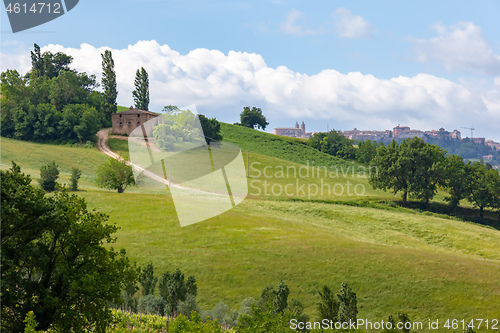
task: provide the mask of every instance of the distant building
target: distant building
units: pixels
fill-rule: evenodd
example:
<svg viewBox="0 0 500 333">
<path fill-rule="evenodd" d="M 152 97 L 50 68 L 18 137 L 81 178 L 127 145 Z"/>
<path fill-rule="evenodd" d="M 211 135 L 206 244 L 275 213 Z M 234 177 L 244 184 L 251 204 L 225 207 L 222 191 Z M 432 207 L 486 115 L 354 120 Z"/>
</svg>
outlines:
<svg viewBox="0 0 500 333">
<path fill-rule="evenodd" d="M 122 112 L 112 114 L 112 132 L 115 134 L 122 134 L 129 135 L 137 127 L 151 119 L 152 119 L 158 116 L 158 114 L 148 111 L 137 109 L 132 108 L 132 105 L 129 110 Z"/>
<path fill-rule="evenodd" d="M 397 127 L 393 128 L 393 136 L 394 138 L 398 138 L 402 132 L 409 131 L 410 129 L 410 127 L 406 126 L 402 126 L 398 125 Z"/>
<path fill-rule="evenodd" d="M 303 121 L 299 127 L 299 122 L 296 122 L 295 127 L 291 128 L 287 128 L 279 127 L 274 129 L 274 134 L 276 135 L 292 137 L 301 138 L 309 138 L 313 135 L 312 134 L 311 132 L 306 132 L 305 129 L 305 124 Z"/>
<path fill-rule="evenodd" d="M 450 132 L 450 137 L 453 139 L 457 140 L 461 140 L 461 132 L 455 129 L 451 134 Z"/>
<path fill-rule="evenodd" d="M 472 140 L 475 144 L 484 145 L 485 143 L 485 138 L 472 138 Z"/>
<path fill-rule="evenodd" d="M 382 131 L 372 131 L 368 130 L 364 131 L 361 131 L 356 128 L 352 129 L 354 130 L 345 131 L 341 133 L 347 138 L 351 140 L 358 141 L 372 140 L 373 141 L 381 141 L 392 136 L 392 134 L 390 130 Z"/>
<path fill-rule="evenodd" d="M 416 137 L 421 139 L 426 140 L 427 139 L 423 131 L 417 130 L 412 130 L 408 129 L 400 132 L 397 138 L 402 139 L 408 139 Z"/>
<path fill-rule="evenodd" d="M 500 143 L 496 142 L 492 140 L 487 140 L 486 139 L 485 144 L 494 150 L 500 150 Z"/>
<path fill-rule="evenodd" d="M 488 155 L 482 156 L 482 159 L 485 160 L 492 160 L 494 156 L 490 154 L 491 155 Z"/>
</svg>

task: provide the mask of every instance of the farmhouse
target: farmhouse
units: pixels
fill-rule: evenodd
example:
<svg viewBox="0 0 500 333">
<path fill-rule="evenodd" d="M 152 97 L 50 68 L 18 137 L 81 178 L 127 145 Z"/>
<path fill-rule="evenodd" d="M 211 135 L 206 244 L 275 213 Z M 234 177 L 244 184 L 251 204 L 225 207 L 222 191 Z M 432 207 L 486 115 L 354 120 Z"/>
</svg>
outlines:
<svg viewBox="0 0 500 333">
<path fill-rule="evenodd" d="M 122 112 L 112 114 L 112 132 L 115 134 L 122 134 L 129 135 L 137 127 L 151 119 L 152 119 L 158 116 L 158 114 L 148 111 L 137 109 L 135 109 L 131 106 L 129 110 Z"/>
</svg>

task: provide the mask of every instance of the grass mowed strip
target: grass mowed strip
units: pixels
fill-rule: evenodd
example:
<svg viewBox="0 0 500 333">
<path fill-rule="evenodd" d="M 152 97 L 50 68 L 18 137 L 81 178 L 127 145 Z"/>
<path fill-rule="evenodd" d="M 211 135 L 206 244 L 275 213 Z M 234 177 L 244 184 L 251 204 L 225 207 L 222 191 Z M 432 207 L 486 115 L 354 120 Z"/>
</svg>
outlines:
<svg viewBox="0 0 500 333">
<path fill-rule="evenodd" d="M 82 171 L 82 175 L 78 184 L 82 187 L 96 188 L 95 181 L 97 167 L 106 161 L 108 157 L 100 152 L 94 147 L 85 148 L 62 145 L 46 144 L 41 144 L 5 138 L 1 138 L 1 169 L 8 169 L 12 166 L 11 161 L 13 161 L 20 165 L 23 172 L 31 175 L 33 179 L 38 179 L 41 167 L 53 161 L 58 165 L 60 173 L 58 182 L 62 184 L 69 184 L 69 179 L 71 174 L 71 170 L 74 166 Z"/>
<path fill-rule="evenodd" d="M 418 214 L 320 203 L 276 202 L 265 200 L 248 200 L 218 217 L 180 229 L 170 196 L 126 193 L 120 194 L 102 191 L 90 191 L 82 194 L 92 207 L 111 215 L 110 222 L 122 227 L 117 234 L 117 248 L 124 247 L 133 260 L 143 266 L 150 262 L 154 263 L 157 274 L 179 267 L 189 275 L 194 274 L 198 279 L 199 301 L 204 308 L 212 308 L 220 299 L 232 307 L 237 307 L 244 298 L 249 296 L 258 297 L 260 290 L 268 284 L 276 284 L 282 279 L 291 287 L 292 296 L 302 300 L 308 313 L 314 316 L 318 291 L 324 283 L 337 290 L 343 280 L 349 282 L 358 294 L 360 317 L 375 320 L 386 320 L 388 315 L 401 311 L 407 312 L 413 320 L 460 318 L 498 318 L 500 311 L 497 302 L 500 296 L 498 277 L 500 270 L 500 231 L 468 223 L 454 221 Z"/>
</svg>

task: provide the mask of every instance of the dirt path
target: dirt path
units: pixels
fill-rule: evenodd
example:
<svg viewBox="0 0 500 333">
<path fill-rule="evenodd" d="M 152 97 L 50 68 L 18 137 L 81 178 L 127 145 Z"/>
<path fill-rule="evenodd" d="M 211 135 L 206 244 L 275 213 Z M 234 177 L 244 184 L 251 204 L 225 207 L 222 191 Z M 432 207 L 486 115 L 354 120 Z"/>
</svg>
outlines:
<svg viewBox="0 0 500 333">
<path fill-rule="evenodd" d="M 115 159 L 120 160 L 124 160 L 120 155 L 115 153 L 111 150 L 107 144 L 108 134 L 111 130 L 111 128 L 106 128 L 100 130 L 96 135 L 98 138 L 97 145 L 97 149 L 108 156 Z M 126 164 L 132 166 L 133 169 L 142 173 L 149 178 L 166 185 L 169 185 L 169 181 L 141 167 L 129 161 L 126 161 Z M 176 185 L 172 183 L 172 186 L 181 187 Z"/>
</svg>

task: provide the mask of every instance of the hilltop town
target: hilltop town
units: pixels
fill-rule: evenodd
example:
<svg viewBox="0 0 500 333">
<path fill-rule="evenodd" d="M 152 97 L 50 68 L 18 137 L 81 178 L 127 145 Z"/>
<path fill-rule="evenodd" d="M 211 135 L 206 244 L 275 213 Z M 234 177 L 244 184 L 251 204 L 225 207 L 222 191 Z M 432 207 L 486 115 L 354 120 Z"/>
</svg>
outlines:
<svg viewBox="0 0 500 333">
<path fill-rule="evenodd" d="M 361 141 L 370 140 L 379 142 L 388 143 L 394 139 L 404 139 L 416 137 L 420 138 L 427 142 L 429 139 L 448 140 L 454 140 L 458 141 L 462 140 L 461 133 L 459 130 L 448 131 L 443 128 L 436 130 L 424 131 L 412 129 L 410 127 L 398 125 L 391 130 L 378 131 L 374 130 L 359 130 L 355 127 L 353 130 L 341 131 L 341 133 L 347 138 L 356 141 Z M 292 128 L 279 127 L 274 129 L 274 134 L 276 135 L 300 138 L 311 138 L 316 132 L 306 132 L 304 123 L 303 121 L 299 127 L 298 121 Z M 472 138 L 471 140 L 476 144 L 485 145 L 497 151 L 500 150 L 500 143 L 482 138 Z"/>
</svg>

